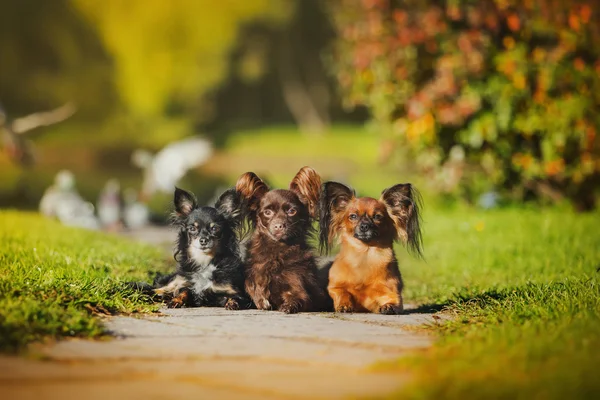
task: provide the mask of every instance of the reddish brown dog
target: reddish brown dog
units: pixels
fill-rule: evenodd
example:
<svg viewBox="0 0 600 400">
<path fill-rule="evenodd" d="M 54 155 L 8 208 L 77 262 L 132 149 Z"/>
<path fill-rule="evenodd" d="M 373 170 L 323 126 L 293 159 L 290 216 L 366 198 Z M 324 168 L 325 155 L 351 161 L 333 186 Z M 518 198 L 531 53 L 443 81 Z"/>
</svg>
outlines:
<svg viewBox="0 0 600 400">
<path fill-rule="evenodd" d="M 419 211 L 420 197 L 416 189 L 409 184 L 399 184 L 383 191 L 379 200 L 367 197 L 357 197 L 351 188 L 336 182 L 326 182 L 322 188 L 320 207 L 320 242 L 322 249 L 328 250 L 337 236 L 340 242 L 340 251 L 333 263 L 329 272 L 328 291 L 333 300 L 335 312 L 372 312 L 386 314 L 397 314 L 403 310 L 402 290 L 403 283 L 393 248 L 393 243 L 397 240 L 401 241 L 416 255 L 421 256 L 422 243 Z"/>
</svg>

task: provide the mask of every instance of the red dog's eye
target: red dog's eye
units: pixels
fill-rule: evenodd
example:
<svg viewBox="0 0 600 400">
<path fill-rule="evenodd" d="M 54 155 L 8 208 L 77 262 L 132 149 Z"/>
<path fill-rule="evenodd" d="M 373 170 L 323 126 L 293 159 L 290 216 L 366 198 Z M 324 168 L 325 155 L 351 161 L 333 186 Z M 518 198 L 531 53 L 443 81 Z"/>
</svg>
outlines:
<svg viewBox="0 0 600 400">
<path fill-rule="evenodd" d="M 358 219 L 358 215 L 354 213 L 353 213 L 349 215 L 349 219 L 353 221 L 357 220 Z"/>
<path fill-rule="evenodd" d="M 383 215 L 381 214 L 377 214 L 374 216 L 374 220 L 379 221 L 382 219 L 383 219 Z"/>
<path fill-rule="evenodd" d="M 287 213 L 289 215 L 287 216 L 292 216 L 296 215 L 297 211 L 297 210 L 292 208 L 290 209 L 289 209 Z"/>
<path fill-rule="evenodd" d="M 273 211 L 269 209 L 265 210 L 264 210 L 263 214 L 267 217 L 271 217 L 273 215 Z"/>
</svg>

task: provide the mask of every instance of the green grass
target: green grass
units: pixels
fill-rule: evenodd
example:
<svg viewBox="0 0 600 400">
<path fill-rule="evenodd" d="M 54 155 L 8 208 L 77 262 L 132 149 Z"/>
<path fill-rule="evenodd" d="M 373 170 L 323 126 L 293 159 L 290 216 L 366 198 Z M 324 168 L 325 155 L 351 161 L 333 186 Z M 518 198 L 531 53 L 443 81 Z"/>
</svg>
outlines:
<svg viewBox="0 0 600 400">
<path fill-rule="evenodd" d="M 466 210 L 439 214 L 434 211 L 427 214 L 425 236 L 427 264 L 402 257 L 407 298 L 423 303 L 442 306 L 453 319 L 445 324 L 429 327 L 440 338 L 432 349 L 378 368 L 412 374 L 415 379 L 411 385 L 392 397 L 405 399 L 518 398 L 528 399 L 591 398 L 600 396 L 600 382 L 597 378 L 600 362 L 600 236 L 598 228 L 600 213 L 578 215 L 561 209 L 543 210 L 510 209 L 487 212 Z"/>
<path fill-rule="evenodd" d="M 104 334 L 101 322 L 93 315 L 99 313 L 125 313 L 153 311 L 157 306 L 150 304 L 148 298 L 123 289 L 123 282 L 133 280 L 147 280 L 149 272 L 165 268 L 164 254 L 157 249 L 132 243 L 123 239 L 101 234 L 62 226 L 58 223 L 30 213 L 0 210 L 0 313 L 0 351 L 9 352 L 20 350 L 30 342 L 67 336 L 93 337 Z"/>
</svg>

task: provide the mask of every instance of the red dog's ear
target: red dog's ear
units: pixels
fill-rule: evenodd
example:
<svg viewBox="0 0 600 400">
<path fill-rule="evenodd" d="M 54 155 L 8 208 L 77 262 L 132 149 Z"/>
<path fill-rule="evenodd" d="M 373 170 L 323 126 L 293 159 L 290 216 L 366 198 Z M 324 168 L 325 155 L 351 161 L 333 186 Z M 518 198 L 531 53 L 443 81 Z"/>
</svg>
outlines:
<svg viewBox="0 0 600 400">
<path fill-rule="evenodd" d="M 334 182 L 327 182 L 322 185 L 320 200 L 319 237 L 319 242 L 321 253 L 328 252 L 328 251 L 340 229 L 344 218 L 346 208 L 355 196 L 354 190 L 340 183 Z"/>
<path fill-rule="evenodd" d="M 305 166 L 299 170 L 295 177 L 291 181 L 289 189 L 297 195 L 302 203 L 306 205 L 309 211 L 310 216 L 314 218 L 318 218 L 318 211 L 321 183 L 321 179 L 318 173 L 313 169 L 307 166 Z"/>
<path fill-rule="evenodd" d="M 383 191 L 381 196 L 380 201 L 386 205 L 387 211 L 394 223 L 397 233 L 398 239 L 401 239 L 407 247 L 409 251 L 419 257 L 422 257 L 422 237 L 420 225 L 421 219 L 419 209 L 421 205 L 421 197 L 418 191 L 410 184 L 398 184 Z"/>
<path fill-rule="evenodd" d="M 269 190 L 268 186 L 257 175 L 252 172 L 248 172 L 239 177 L 237 182 L 235 188 L 238 193 L 244 198 L 247 203 L 248 210 L 252 212 L 257 212 L 261 199 Z"/>
</svg>

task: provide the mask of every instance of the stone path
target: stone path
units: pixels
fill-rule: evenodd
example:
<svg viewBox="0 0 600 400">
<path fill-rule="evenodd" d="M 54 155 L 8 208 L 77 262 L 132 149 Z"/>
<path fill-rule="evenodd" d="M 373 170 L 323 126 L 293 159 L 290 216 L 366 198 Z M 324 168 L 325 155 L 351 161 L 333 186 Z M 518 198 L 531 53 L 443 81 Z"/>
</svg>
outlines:
<svg viewBox="0 0 600 400">
<path fill-rule="evenodd" d="M 372 367 L 377 362 L 397 359 L 408 351 L 428 347 L 432 339 L 413 327 L 428 323 L 436 323 L 431 314 L 412 313 L 396 316 L 357 314 L 308 313 L 291 315 L 275 312 L 250 310 L 236 311 L 208 308 L 164 310 L 158 315 L 145 315 L 137 317 L 108 317 L 105 322 L 116 338 L 102 341 L 68 340 L 49 345 L 32 347 L 33 358 L 0 357 L 0 399 L 161 399 L 181 396 L 198 398 L 239 399 L 328 399 L 386 395 L 398 390 L 408 377 Z"/>
</svg>

